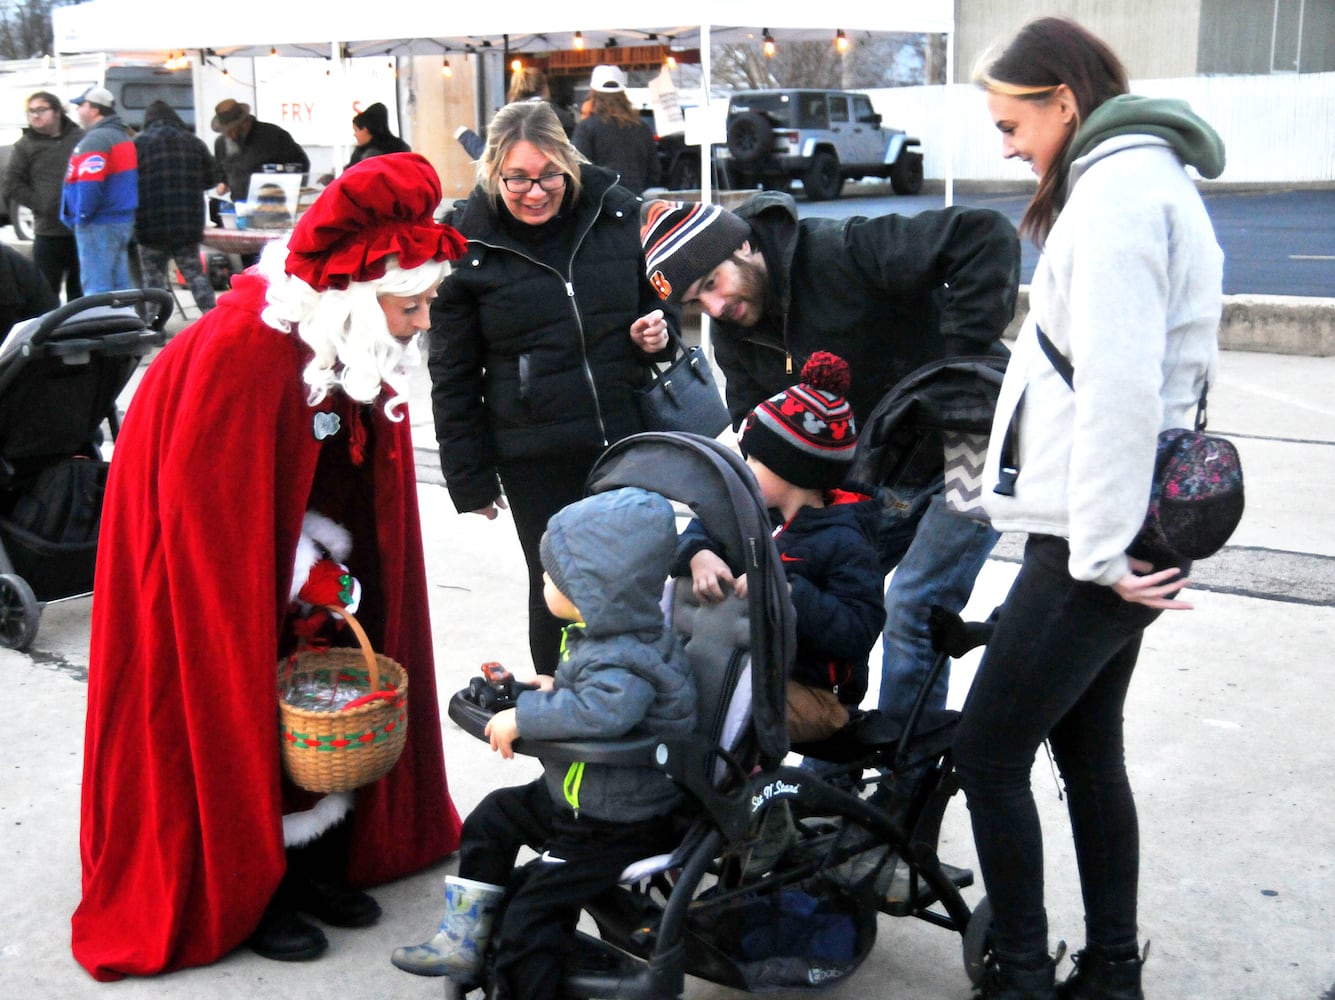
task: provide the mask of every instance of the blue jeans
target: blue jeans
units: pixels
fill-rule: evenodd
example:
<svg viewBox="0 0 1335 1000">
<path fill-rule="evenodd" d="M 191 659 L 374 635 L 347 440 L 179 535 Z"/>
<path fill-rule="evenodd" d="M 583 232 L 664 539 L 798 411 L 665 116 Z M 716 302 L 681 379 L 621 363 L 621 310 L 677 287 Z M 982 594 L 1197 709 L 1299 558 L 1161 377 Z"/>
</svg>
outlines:
<svg viewBox="0 0 1335 1000">
<path fill-rule="evenodd" d="M 992 939 L 999 958 L 1024 968 L 1048 959 L 1048 928 L 1044 902 L 1042 833 L 1031 786 L 1031 772 L 1039 744 L 1048 738 L 1065 785 L 1085 911 L 1086 943 L 1111 954 L 1135 951 L 1137 929 L 1138 821 L 1123 754 L 1123 707 L 1145 629 L 1161 612 L 1122 600 L 1111 588 L 1072 579 L 1068 573 L 1069 546 L 1064 539 L 1031 535 L 1021 569 L 1007 598 L 970 692 L 953 746 L 956 771 L 967 798 L 981 870 L 993 911 Z"/>
<path fill-rule="evenodd" d="M 883 662 L 878 708 L 886 716 L 902 721 L 907 717 L 935 659 L 927 617 L 933 604 L 958 613 L 968 601 L 977 576 L 1000 535 L 988 525 L 955 513 L 946 508 L 939 479 L 935 490 L 923 492 L 901 511 L 887 506 L 883 512 L 878 547 L 884 569 L 895 568 L 885 597 L 886 621 L 883 632 Z M 945 707 L 950 672 L 948 666 L 937 679 L 925 704 L 928 709 Z"/>
<path fill-rule="evenodd" d="M 133 233 L 133 221 L 78 225 L 75 230 L 82 288 L 84 295 L 102 292 L 136 288 L 130 272 L 128 246 Z"/>
</svg>

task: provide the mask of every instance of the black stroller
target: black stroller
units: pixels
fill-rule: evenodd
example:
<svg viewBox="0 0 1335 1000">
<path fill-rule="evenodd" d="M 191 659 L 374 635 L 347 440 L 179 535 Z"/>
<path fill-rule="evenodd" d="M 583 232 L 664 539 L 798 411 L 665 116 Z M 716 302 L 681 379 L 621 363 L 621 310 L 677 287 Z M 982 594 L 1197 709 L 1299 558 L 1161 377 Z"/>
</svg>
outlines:
<svg viewBox="0 0 1335 1000">
<path fill-rule="evenodd" d="M 171 312 L 171 297 L 166 291 L 133 289 L 85 296 L 13 329 L 0 347 L 0 645 L 25 650 L 35 637 L 43 604 L 91 592 L 102 498 L 109 463 L 102 460 L 100 427 L 106 420 L 113 440 L 119 428 L 115 402 L 142 358 L 165 341 L 164 325 Z M 150 326 L 140 316 L 149 303 L 157 317 Z"/>
<path fill-rule="evenodd" d="M 696 604 L 689 579 L 673 581 L 664 602 L 672 625 L 683 638 L 697 679 L 701 716 L 696 734 L 678 742 L 647 738 L 575 743 L 515 742 L 515 752 L 557 759 L 655 766 L 687 791 L 686 832 L 674 853 L 640 861 L 623 873 L 621 885 L 584 907 L 598 934 L 580 934 L 580 947 L 568 964 L 564 987 L 569 996 L 620 998 L 682 997 L 686 974 L 734 988 L 759 991 L 827 986 L 851 976 L 874 946 L 878 913 L 916 917 L 961 934 L 970 978 L 981 978 L 987 928 L 974 922 L 959 889 L 972 883 L 972 872 L 941 865 L 935 850 L 944 809 L 957 788 L 948 756 L 956 713 L 923 711 L 923 694 L 903 729 L 870 711 L 825 743 L 791 748 L 826 762 L 822 771 L 782 765 L 786 754 L 784 681 L 795 647 L 793 613 L 763 501 L 741 458 L 721 444 L 695 435 L 648 433 L 622 440 L 601 458 L 588 481 L 591 494 L 625 486 L 642 486 L 689 507 L 723 546 L 726 561 L 749 578 L 747 601 Z M 452 698 L 448 714 L 465 730 L 480 738 L 490 713 L 476 683 Z M 936 630 L 940 648 L 958 656 L 976 641 L 959 619 L 941 616 Z M 777 853 L 764 834 L 768 817 L 782 802 L 793 821 Z M 483 984 L 449 981 L 446 996 L 460 996 Z"/>
</svg>

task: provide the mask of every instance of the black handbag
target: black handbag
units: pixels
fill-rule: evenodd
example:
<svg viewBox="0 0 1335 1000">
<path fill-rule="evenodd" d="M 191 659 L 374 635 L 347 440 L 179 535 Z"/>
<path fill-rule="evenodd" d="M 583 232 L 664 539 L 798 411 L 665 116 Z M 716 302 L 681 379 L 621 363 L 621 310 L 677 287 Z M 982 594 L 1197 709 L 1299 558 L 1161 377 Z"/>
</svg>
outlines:
<svg viewBox="0 0 1335 1000">
<path fill-rule="evenodd" d="M 674 357 L 665 369 L 660 370 L 657 364 L 651 364 L 652 381 L 636 391 L 636 401 L 645 430 L 688 432 L 716 438 L 730 423 L 728 411 L 714 379 L 713 373 L 701 348 L 686 346 L 676 334 L 669 329 L 668 334 Z"/>
</svg>

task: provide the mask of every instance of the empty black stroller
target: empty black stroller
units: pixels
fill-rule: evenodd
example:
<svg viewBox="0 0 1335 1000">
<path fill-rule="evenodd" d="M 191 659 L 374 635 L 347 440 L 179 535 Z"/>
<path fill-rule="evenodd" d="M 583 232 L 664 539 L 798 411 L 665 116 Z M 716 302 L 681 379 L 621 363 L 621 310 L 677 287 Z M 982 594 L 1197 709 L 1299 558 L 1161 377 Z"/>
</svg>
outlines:
<svg viewBox="0 0 1335 1000">
<path fill-rule="evenodd" d="M 875 943 L 878 914 L 914 916 L 964 935 L 967 967 L 982 966 L 982 927 L 968 933 L 972 913 L 958 891 L 973 881 L 971 872 L 945 868 L 936 857 L 936 844 L 944 808 L 956 789 L 948 757 L 955 713 L 926 714 L 918 705 L 903 730 L 873 712 L 861 717 L 827 743 L 796 748 L 829 763 L 824 771 L 782 765 L 789 748 L 784 721 L 784 679 L 794 651 L 793 613 L 766 511 L 751 475 L 734 452 L 712 440 L 688 435 L 650 433 L 626 439 L 607 451 L 590 475 L 590 493 L 631 485 L 652 490 L 690 507 L 717 541 L 734 572 L 748 574 L 748 600 L 697 605 L 688 579 L 674 582 L 665 601 L 671 624 L 684 639 L 699 691 L 701 718 L 693 736 L 675 742 L 648 738 L 576 743 L 516 742 L 515 751 L 551 759 L 654 766 L 687 790 L 689 830 L 674 853 L 646 859 L 623 872 L 622 884 L 585 907 L 598 933 L 580 935 L 580 949 L 568 964 L 563 990 L 577 997 L 680 998 L 687 974 L 734 988 L 766 991 L 830 985 L 854 973 Z M 491 712 L 475 685 L 453 696 L 449 711 L 456 723 L 479 738 Z M 766 817 L 780 808 L 792 816 L 791 832 L 777 850 L 765 833 Z M 956 618 L 938 630 L 956 656 L 970 637 Z M 480 984 L 449 981 L 446 995 L 459 995 Z"/>
<path fill-rule="evenodd" d="M 85 296 L 13 329 L 0 347 L 0 645 L 25 650 L 37 634 L 40 604 L 91 592 L 102 497 L 108 468 L 100 449 L 100 426 L 107 421 L 113 440 L 119 428 L 115 403 L 142 358 L 166 340 L 162 327 L 170 315 L 171 297 L 167 292 L 154 289 L 111 292 Z M 142 320 L 139 307 L 152 302 L 158 317 L 150 327 Z"/>
</svg>

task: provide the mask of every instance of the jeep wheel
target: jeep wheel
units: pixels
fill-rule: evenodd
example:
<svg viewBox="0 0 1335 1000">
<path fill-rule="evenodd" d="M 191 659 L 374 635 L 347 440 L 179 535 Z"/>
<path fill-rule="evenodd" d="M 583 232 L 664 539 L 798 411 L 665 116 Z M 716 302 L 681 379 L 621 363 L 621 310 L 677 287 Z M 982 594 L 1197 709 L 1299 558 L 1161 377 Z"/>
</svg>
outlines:
<svg viewBox="0 0 1335 1000">
<path fill-rule="evenodd" d="M 827 151 L 819 151 L 815 155 L 807 172 L 803 175 L 802 182 L 808 201 L 817 201 L 833 199 L 839 197 L 843 184 L 838 158 L 832 153 Z"/>
<path fill-rule="evenodd" d="M 678 159 L 669 172 L 668 185 L 671 190 L 678 191 L 687 191 L 700 189 L 700 168 L 698 156 L 693 156 L 688 149 Z"/>
<path fill-rule="evenodd" d="M 754 163 L 768 153 L 773 144 L 773 136 L 770 122 L 765 116 L 756 112 L 745 112 L 733 118 L 727 125 L 727 147 L 732 158 L 737 162 L 744 165 Z"/>
<path fill-rule="evenodd" d="M 34 218 L 31 209 L 14 202 L 10 204 L 10 218 L 16 238 L 22 241 L 32 241 L 34 234 Z"/>
<path fill-rule="evenodd" d="M 897 195 L 915 195 L 920 192 L 923 184 L 923 159 L 921 154 L 904 152 L 891 168 L 890 177 L 892 189 Z"/>
</svg>

